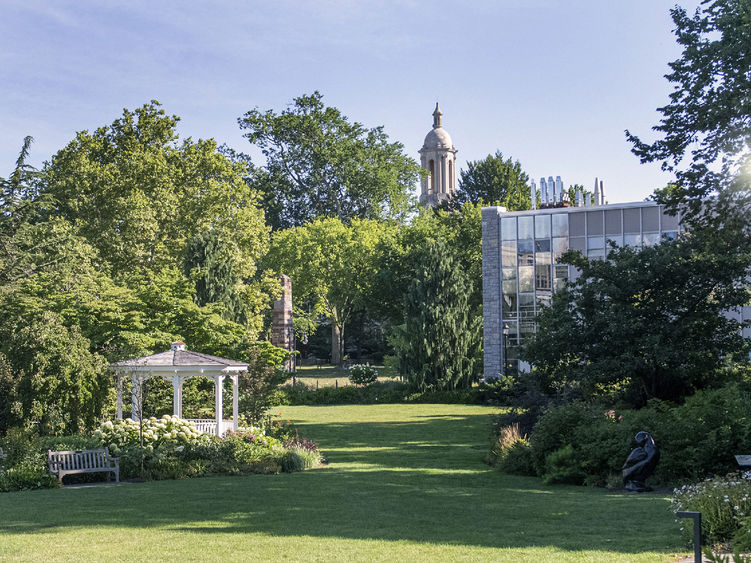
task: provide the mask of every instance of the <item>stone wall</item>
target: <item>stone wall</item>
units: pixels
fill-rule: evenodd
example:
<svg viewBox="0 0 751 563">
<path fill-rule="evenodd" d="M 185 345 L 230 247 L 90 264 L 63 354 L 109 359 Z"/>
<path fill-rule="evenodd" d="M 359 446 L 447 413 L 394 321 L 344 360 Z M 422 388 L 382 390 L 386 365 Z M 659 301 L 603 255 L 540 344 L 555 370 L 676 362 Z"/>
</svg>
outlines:
<svg viewBox="0 0 751 563">
<path fill-rule="evenodd" d="M 482 208 L 482 262 L 483 296 L 484 374 L 486 380 L 498 377 L 502 369 L 501 292 L 500 247 L 500 227 L 499 208 L 495 207 Z"/>
</svg>

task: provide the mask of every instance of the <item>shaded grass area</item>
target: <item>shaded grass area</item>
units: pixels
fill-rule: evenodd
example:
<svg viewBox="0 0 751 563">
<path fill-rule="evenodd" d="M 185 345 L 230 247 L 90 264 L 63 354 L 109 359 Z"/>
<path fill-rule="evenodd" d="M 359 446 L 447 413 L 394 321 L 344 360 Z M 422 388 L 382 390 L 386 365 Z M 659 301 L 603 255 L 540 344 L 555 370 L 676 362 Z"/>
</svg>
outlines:
<svg viewBox="0 0 751 563">
<path fill-rule="evenodd" d="M 340 561 L 404 560 L 461 561 L 674 561 L 674 552 L 683 550 L 665 499 L 655 495 L 625 495 L 578 487 L 544 487 L 538 479 L 505 476 L 482 464 L 491 407 L 458 405 L 360 405 L 327 407 L 282 407 L 282 416 L 297 423 L 301 435 L 317 438 L 330 462 L 329 466 L 301 473 L 218 478 L 7 494 L 0 496 L 0 558 L 72 560 L 159 560 L 201 561 L 230 559 Z"/>
</svg>

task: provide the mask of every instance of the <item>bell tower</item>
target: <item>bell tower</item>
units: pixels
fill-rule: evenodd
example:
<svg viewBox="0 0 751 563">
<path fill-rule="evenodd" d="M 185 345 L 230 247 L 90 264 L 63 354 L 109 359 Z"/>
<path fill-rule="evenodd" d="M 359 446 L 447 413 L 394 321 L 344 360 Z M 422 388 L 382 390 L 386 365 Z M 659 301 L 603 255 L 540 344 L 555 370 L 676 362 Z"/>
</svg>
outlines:
<svg viewBox="0 0 751 563">
<path fill-rule="evenodd" d="M 426 135 L 423 146 L 419 151 L 421 166 L 428 171 L 428 177 L 422 179 L 421 186 L 420 203 L 429 206 L 433 206 L 454 196 L 456 189 L 456 177 L 457 177 L 455 156 L 457 152 L 448 133 L 442 126 L 442 113 L 437 102 L 433 115 L 433 129 Z"/>
</svg>

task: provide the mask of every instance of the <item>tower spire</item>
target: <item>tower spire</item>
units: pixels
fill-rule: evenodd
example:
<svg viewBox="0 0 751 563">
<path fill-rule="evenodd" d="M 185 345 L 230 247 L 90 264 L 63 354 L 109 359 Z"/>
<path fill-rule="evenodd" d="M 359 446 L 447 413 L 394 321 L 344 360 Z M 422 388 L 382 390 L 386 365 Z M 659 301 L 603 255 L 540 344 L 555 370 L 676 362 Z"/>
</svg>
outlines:
<svg viewBox="0 0 751 563">
<path fill-rule="evenodd" d="M 437 101 L 436 103 L 436 107 L 433 113 L 434 120 L 433 127 L 434 129 L 442 127 L 442 113 L 439 107 L 439 105 Z"/>
</svg>

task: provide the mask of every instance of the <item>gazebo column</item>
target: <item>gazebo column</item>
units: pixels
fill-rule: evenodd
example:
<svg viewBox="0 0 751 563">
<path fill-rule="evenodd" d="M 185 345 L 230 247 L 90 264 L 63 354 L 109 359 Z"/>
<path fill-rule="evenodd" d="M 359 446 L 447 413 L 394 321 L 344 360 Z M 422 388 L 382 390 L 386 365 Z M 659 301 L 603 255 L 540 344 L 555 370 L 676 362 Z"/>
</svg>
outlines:
<svg viewBox="0 0 751 563">
<path fill-rule="evenodd" d="M 173 390 L 173 414 L 178 417 L 182 418 L 182 399 L 183 401 L 182 392 L 182 383 L 180 375 L 176 373 L 172 378 Z"/>
<path fill-rule="evenodd" d="M 238 422 L 239 400 L 239 377 L 236 373 L 236 375 L 232 376 L 233 388 L 233 430 L 236 432 L 238 429 Z"/>
<path fill-rule="evenodd" d="M 132 420 L 136 421 L 140 421 L 140 414 L 141 410 L 140 406 L 139 387 L 138 377 L 135 373 L 131 377 L 132 387 L 131 391 L 132 407 Z"/>
<path fill-rule="evenodd" d="M 123 401 L 122 394 L 123 391 L 122 376 L 120 373 L 116 373 L 116 389 L 117 393 L 116 410 L 116 419 L 122 419 L 123 410 L 122 405 Z"/>
<path fill-rule="evenodd" d="M 215 387 L 216 391 L 215 404 L 216 428 L 217 436 L 222 436 L 223 412 L 223 404 L 222 395 L 224 375 L 217 375 L 215 380 L 216 384 Z"/>
</svg>

